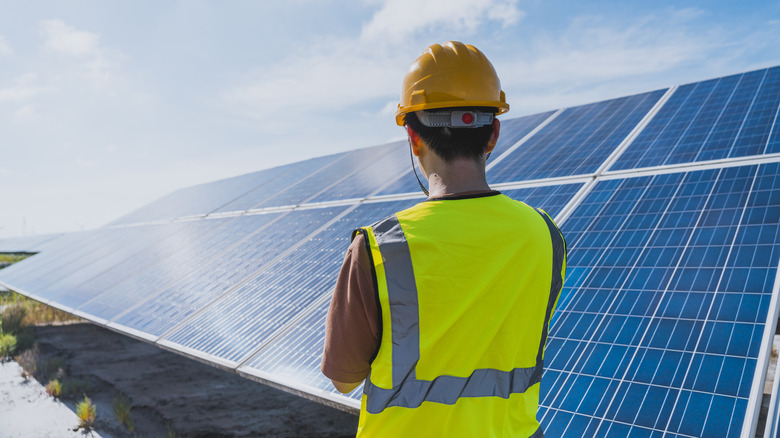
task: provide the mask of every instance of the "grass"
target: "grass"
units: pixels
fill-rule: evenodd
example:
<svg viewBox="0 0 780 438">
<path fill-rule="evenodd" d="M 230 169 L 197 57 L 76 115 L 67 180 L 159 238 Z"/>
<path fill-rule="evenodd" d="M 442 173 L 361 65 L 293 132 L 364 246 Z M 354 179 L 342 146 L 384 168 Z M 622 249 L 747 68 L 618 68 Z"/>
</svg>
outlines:
<svg viewBox="0 0 780 438">
<path fill-rule="evenodd" d="M 96 406 L 92 402 L 90 398 L 85 395 L 83 400 L 77 404 L 76 408 L 76 412 L 79 419 L 78 429 L 79 427 L 87 431 L 91 430 L 94 426 L 96 418 Z"/>
<path fill-rule="evenodd" d="M 15 336 L 11 334 L 4 334 L 0 333 L 0 362 L 4 361 L 12 356 L 16 349 L 17 344 L 17 340 Z"/>
<path fill-rule="evenodd" d="M 64 381 L 63 386 L 63 394 L 74 397 L 78 395 L 87 392 L 92 388 L 89 382 L 85 380 L 77 378 L 69 378 Z"/>
<path fill-rule="evenodd" d="M 81 321 L 81 319 L 73 315 L 31 299 L 12 291 L 0 294 L 0 308 L 4 308 L 3 313 L 3 320 L 8 318 L 11 324 L 17 324 L 20 326 L 31 326 L 55 323 Z M 7 327 L 5 321 L 3 323 L 3 331 L 8 331 L 12 327 Z M 22 314 L 21 320 L 17 323 L 16 319 L 20 316 L 18 314 Z M 9 312 L 8 317 L 4 316 Z"/>
<path fill-rule="evenodd" d="M 40 367 L 39 350 L 36 343 L 33 348 L 23 351 L 22 353 L 15 357 L 16 362 L 22 367 L 22 377 L 26 380 L 33 376 L 36 376 Z"/>
<path fill-rule="evenodd" d="M 62 386 L 58 379 L 53 380 L 49 381 L 45 388 L 46 392 L 50 395 L 55 398 L 59 398 L 62 393 Z"/>
<path fill-rule="evenodd" d="M 9 334 L 16 334 L 21 330 L 23 322 L 27 312 L 27 307 L 21 302 L 14 302 L 9 304 L 5 307 L 0 315 L 0 331 Z"/>
<path fill-rule="evenodd" d="M 126 395 L 119 393 L 113 398 L 113 409 L 119 423 L 126 427 L 128 431 L 132 433 L 134 429 L 134 425 L 130 414 L 131 406 L 131 401 Z"/>
<path fill-rule="evenodd" d="M 0 263 L 15 263 L 24 259 L 28 257 L 33 254 L 27 253 L 0 253 Z"/>
</svg>

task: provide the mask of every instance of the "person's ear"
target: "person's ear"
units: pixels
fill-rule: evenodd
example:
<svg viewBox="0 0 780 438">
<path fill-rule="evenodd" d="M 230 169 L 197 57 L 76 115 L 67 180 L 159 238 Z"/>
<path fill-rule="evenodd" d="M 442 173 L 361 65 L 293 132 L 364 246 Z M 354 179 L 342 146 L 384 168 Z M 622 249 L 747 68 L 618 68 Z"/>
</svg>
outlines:
<svg viewBox="0 0 780 438">
<path fill-rule="evenodd" d="M 500 121 L 494 118 L 492 124 L 492 132 L 486 148 L 486 153 L 490 154 L 495 147 L 499 136 L 500 128 Z"/>
<path fill-rule="evenodd" d="M 407 133 L 412 150 L 413 154 L 418 157 L 420 156 L 420 138 L 418 134 L 412 129 L 407 125 L 406 127 Z"/>
</svg>

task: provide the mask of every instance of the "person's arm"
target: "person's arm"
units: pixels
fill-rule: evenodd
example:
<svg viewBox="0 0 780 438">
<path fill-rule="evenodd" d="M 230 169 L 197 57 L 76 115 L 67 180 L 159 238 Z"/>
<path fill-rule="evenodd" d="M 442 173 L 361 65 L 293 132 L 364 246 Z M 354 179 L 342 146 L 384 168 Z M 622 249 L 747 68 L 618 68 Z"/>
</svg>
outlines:
<svg viewBox="0 0 780 438">
<path fill-rule="evenodd" d="M 358 234 L 352 242 L 348 250 L 338 278 L 328 313 L 326 324 L 325 345 L 321 368 L 324 375 L 331 379 L 335 388 L 342 393 L 349 393 L 359 386 L 369 373 L 371 360 L 378 348 L 379 336 L 378 313 L 375 296 L 372 271 L 362 235 Z"/>
<path fill-rule="evenodd" d="M 350 393 L 362 383 L 362 380 L 358 382 L 352 383 L 345 383 L 334 380 L 331 380 L 335 388 L 340 392 L 344 394 Z"/>
</svg>

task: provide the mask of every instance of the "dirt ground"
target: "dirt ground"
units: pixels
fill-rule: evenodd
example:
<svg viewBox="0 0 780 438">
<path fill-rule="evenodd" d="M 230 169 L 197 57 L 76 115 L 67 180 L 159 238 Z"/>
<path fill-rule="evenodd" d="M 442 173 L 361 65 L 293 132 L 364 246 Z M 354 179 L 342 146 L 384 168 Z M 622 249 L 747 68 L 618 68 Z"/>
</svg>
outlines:
<svg viewBox="0 0 780 438">
<path fill-rule="evenodd" d="M 97 405 L 97 432 L 104 437 L 287 437 L 353 437 L 357 426 L 356 416 L 301 398 L 175 354 L 154 346 L 88 323 L 36 327 L 41 365 L 53 360 L 63 360 L 68 376 L 85 381 L 85 392 Z M 118 422 L 113 413 L 112 404 L 117 393 L 125 394 L 131 401 L 134 430 L 132 434 Z M 65 404 L 75 412 L 75 399 L 65 400 Z"/>
</svg>

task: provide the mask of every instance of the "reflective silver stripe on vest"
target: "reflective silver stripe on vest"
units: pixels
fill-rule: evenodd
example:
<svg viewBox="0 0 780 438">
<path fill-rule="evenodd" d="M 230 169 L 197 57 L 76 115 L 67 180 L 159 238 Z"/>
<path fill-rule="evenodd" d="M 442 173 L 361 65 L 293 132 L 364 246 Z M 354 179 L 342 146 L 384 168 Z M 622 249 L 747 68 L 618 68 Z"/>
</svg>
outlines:
<svg viewBox="0 0 780 438">
<path fill-rule="evenodd" d="M 551 232 L 553 245 L 553 270 L 551 292 L 536 366 L 505 371 L 493 369 L 477 369 L 468 377 L 440 376 L 431 381 L 417 379 L 415 367 L 420 358 L 419 339 L 419 307 L 412 263 L 407 241 L 396 216 L 392 215 L 372 226 L 383 261 L 391 312 L 393 389 L 385 389 L 373 385 L 369 376 L 364 386 L 366 398 L 366 410 L 372 414 L 381 413 L 385 408 L 393 406 L 416 408 L 426 401 L 452 405 L 461 397 L 498 397 L 507 398 L 514 393 L 523 393 L 541 380 L 543 369 L 542 354 L 547 335 L 547 329 L 554 304 L 561 287 L 560 271 L 563 261 L 561 255 L 565 253 L 565 244 L 557 228 L 552 224 Z M 552 223 L 546 215 L 540 212 L 549 227 Z M 541 428 L 532 436 L 543 437 Z"/>
<path fill-rule="evenodd" d="M 552 276 L 550 294 L 548 302 L 540 346 L 536 361 L 540 363 L 543 359 L 543 354 L 548 334 L 549 322 L 558 296 L 562 289 L 563 282 L 562 275 L 563 263 L 567 256 L 567 249 L 565 241 L 560 231 L 546 212 L 536 209 L 546 222 L 552 241 L 553 254 L 552 265 Z"/>
</svg>

